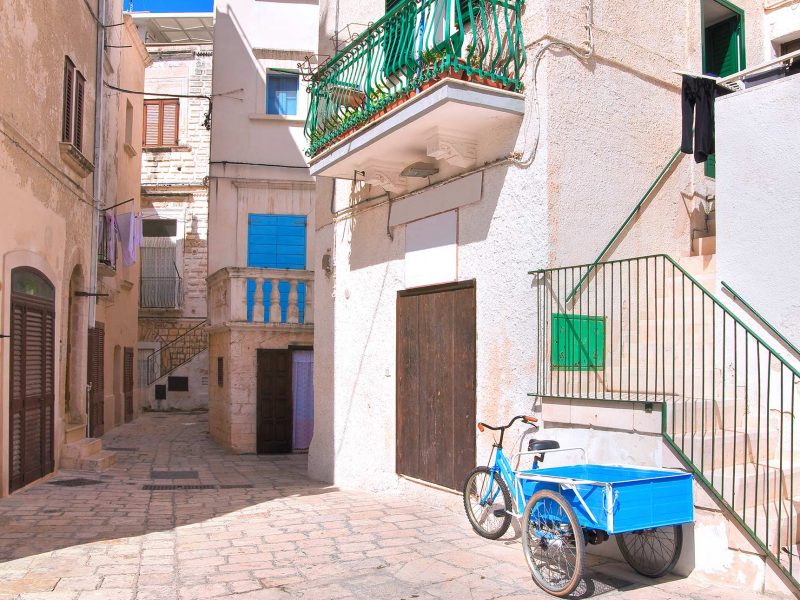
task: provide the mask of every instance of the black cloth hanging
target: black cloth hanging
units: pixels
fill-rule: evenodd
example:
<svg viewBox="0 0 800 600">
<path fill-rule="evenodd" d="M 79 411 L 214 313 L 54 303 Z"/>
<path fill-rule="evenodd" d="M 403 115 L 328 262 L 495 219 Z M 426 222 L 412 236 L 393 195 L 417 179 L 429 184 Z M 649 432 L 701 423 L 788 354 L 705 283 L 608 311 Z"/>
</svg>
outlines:
<svg viewBox="0 0 800 600">
<path fill-rule="evenodd" d="M 714 140 L 714 102 L 716 95 L 716 82 L 711 79 L 684 75 L 682 89 L 682 134 L 681 151 L 688 154 L 693 154 L 697 163 L 705 162 L 709 155 L 713 154 L 715 149 Z M 694 145 L 692 138 L 694 133 Z"/>
</svg>

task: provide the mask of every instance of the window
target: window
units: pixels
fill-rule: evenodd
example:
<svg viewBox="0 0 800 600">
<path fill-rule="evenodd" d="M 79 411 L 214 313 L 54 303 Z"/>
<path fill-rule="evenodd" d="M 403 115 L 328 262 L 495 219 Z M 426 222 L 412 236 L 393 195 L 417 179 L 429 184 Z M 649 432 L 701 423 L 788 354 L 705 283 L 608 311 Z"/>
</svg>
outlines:
<svg viewBox="0 0 800 600">
<path fill-rule="evenodd" d="M 222 387 L 224 383 L 224 361 L 223 357 L 217 357 L 217 383 L 219 387 Z"/>
<path fill-rule="evenodd" d="M 168 387 L 168 391 L 176 391 L 189 392 L 189 382 L 188 377 L 184 376 L 169 376 L 167 385 Z"/>
<path fill-rule="evenodd" d="M 177 99 L 160 99 L 156 100 L 144 100 L 143 146 L 148 147 L 171 146 L 178 146 L 179 103 Z"/>
<path fill-rule="evenodd" d="M 133 106 L 130 101 L 131 100 L 126 100 L 125 130 L 125 134 L 124 143 L 129 146 L 133 146 Z"/>
<path fill-rule="evenodd" d="M 75 67 L 74 63 L 67 57 L 65 57 L 63 110 L 62 131 L 62 141 L 73 145 L 82 152 L 83 130 L 83 119 L 85 92 L 85 78 Z"/>
<path fill-rule="evenodd" d="M 267 73 L 267 114 L 278 115 L 297 115 L 297 105 L 299 86 L 299 75 L 295 74 L 285 74 Z"/>
<path fill-rule="evenodd" d="M 177 262 L 177 219 L 145 219 L 142 223 L 141 269 L 140 282 L 140 308 L 175 308 L 180 306 L 182 301 L 182 283 Z"/>
</svg>

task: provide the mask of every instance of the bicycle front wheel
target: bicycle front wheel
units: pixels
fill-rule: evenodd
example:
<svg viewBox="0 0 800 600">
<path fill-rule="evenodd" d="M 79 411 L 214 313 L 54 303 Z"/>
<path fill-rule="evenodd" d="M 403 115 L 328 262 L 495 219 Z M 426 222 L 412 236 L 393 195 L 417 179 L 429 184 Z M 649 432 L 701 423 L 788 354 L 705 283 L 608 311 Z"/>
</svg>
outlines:
<svg viewBox="0 0 800 600">
<path fill-rule="evenodd" d="M 511 521 L 511 497 L 509 489 L 498 473 L 492 471 L 487 467 L 479 467 L 468 473 L 463 486 L 463 497 L 466 514 L 474 530 L 484 538 L 495 540 L 499 538 L 507 531 Z"/>
<path fill-rule="evenodd" d="M 659 578 L 671 571 L 680 556 L 683 538 L 681 525 L 676 525 L 619 534 L 615 536 L 622 555 L 632 568 L 646 577 Z"/>
<path fill-rule="evenodd" d="M 539 587 L 554 596 L 567 596 L 580 584 L 584 563 L 584 538 L 582 528 L 573 509 L 561 494 L 550 490 L 542 490 L 532 496 L 525 508 L 522 524 L 522 540 L 525 557 L 534 580 Z"/>
</svg>

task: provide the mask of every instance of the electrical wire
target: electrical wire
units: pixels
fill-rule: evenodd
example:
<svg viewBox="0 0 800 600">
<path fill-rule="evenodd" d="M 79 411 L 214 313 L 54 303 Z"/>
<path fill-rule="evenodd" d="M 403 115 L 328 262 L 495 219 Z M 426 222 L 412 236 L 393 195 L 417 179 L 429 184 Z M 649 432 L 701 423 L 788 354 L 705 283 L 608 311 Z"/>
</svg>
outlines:
<svg viewBox="0 0 800 600">
<path fill-rule="evenodd" d="M 156 93 L 139 90 L 135 90 L 127 89 L 116 86 L 104 81 L 104 86 L 116 91 L 124 93 L 128 93 L 138 95 L 151 95 L 166 98 L 177 98 L 200 99 L 204 99 L 211 103 L 213 102 L 212 97 L 205 95 L 177 94 L 168 94 Z"/>
</svg>

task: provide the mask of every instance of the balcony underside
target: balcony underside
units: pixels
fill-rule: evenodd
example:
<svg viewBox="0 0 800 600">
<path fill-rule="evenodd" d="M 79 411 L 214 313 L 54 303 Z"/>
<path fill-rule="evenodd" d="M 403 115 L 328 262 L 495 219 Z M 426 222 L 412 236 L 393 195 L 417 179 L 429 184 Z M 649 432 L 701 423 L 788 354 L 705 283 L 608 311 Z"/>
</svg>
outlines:
<svg viewBox="0 0 800 600">
<path fill-rule="evenodd" d="M 413 181 L 428 182 L 422 179 L 410 180 L 399 174 L 405 167 L 420 161 L 437 164 L 443 177 L 501 157 L 511 151 L 525 111 L 525 102 L 522 94 L 480 84 L 452 79 L 444 79 L 362 128 L 349 135 L 311 161 L 311 175 L 351 179 L 356 171 L 364 171 L 363 180 L 398 194 L 416 186 Z"/>
</svg>

